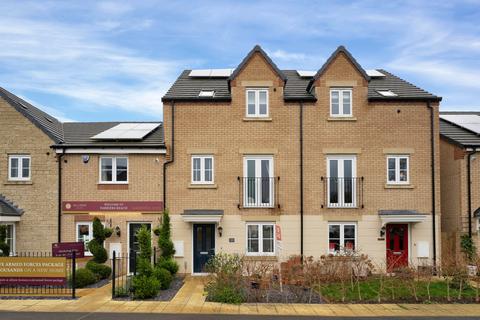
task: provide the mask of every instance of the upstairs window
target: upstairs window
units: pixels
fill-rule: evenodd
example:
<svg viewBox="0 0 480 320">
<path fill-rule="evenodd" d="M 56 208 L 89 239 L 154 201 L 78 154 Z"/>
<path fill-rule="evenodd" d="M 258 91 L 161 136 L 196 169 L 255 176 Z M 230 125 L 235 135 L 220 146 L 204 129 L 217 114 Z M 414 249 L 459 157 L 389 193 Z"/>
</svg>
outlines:
<svg viewBox="0 0 480 320">
<path fill-rule="evenodd" d="M 352 117 L 352 89 L 330 89 L 330 115 L 333 117 Z"/>
<path fill-rule="evenodd" d="M 246 89 L 246 117 L 268 117 L 269 112 L 268 107 L 268 89 Z"/>
<path fill-rule="evenodd" d="M 8 178 L 12 181 L 27 181 L 31 179 L 31 157 L 27 155 L 10 155 L 9 158 L 9 171 L 8 169 L 9 174 Z"/>
<path fill-rule="evenodd" d="M 201 156 L 192 156 L 192 184 L 212 184 L 214 181 L 213 156 L 207 155 L 203 155 Z"/>
<path fill-rule="evenodd" d="M 409 184 L 409 156 L 387 156 L 387 180 L 389 184 Z"/>
<path fill-rule="evenodd" d="M 100 158 L 100 183 L 117 183 L 122 184 L 128 183 L 128 157 L 108 157 L 104 156 Z"/>
</svg>

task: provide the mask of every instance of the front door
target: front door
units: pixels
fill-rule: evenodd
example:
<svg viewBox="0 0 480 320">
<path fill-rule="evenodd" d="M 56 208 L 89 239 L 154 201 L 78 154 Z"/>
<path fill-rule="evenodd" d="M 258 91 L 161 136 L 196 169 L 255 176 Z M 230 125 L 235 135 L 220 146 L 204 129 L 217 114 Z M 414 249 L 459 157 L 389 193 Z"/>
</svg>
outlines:
<svg viewBox="0 0 480 320">
<path fill-rule="evenodd" d="M 388 271 L 392 271 L 399 268 L 408 266 L 408 224 L 388 224 L 386 228 L 386 249 L 387 267 Z"/>
<path fill-rule="evenodd" d="M 139 247 L 138 239 L 137 238 L 136 234 L 139 229 L 144 225 L 146 226 L 148 230 L 151 230 L 151 224 L 149 223 L 129 223 L 129 237 L 128 241 L 129 245 L 129 272 L 135 272 L 136 256 L 134 255 L 138 255 Z"/>
<path fill-rule="evenodd" d="M 204 269 L 206 264 L 211 257 L 215 255 L 215 224 L 193 224 L 193 244 L 194 250 L 193 255 L 193 268 L 194 273 L 200 273 L 205 271 Z"/>
</svg>

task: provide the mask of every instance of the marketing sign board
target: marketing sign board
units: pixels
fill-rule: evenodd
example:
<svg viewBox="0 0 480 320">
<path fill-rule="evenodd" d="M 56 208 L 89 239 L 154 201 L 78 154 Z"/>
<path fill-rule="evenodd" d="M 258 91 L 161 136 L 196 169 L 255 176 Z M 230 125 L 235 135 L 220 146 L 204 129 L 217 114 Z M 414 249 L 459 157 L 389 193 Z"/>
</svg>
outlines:
<svg viewBox="0 0 480 320">
<path fill-rule="evenodd" d="M 84 256 L 85 248 L 85 244 L 82 242 L 64 242 L 62 243 L 53 243 L 52 246 L 52 255 L 55 257 L 61 257 L 72 258 L 73 254 L 74 251 L 75 253 L 75 257 L 78 258 L 83 258 Z"/>
<path fill-rule="evenodd" d="M 100 212 L 104 211 L 111 212 L 159 212 L 163 211 L 163 201 L 64 201 L 62 204 L 62 208 L 64 212 Z"/>
<path fill-rule="evenodd" d="M 65 257 L 0 257 L 0 285 L 17 285 L 40 286 L 48 285 L 55 286 L 63 286 L 66 284 L 67 272 L 67 261 Z"/>
</svg>

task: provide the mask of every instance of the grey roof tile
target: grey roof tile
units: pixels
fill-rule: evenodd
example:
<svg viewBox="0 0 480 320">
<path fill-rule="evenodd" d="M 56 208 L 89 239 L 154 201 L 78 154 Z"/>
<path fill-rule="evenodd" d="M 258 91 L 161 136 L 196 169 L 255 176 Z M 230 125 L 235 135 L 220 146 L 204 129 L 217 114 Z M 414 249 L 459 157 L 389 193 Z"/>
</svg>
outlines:
<svg viewBox="0 0 480 320">
<path fill-rule="evenodd" d="M 378 213 L 378 215 L 386 215 L 390 216 L 401 215 L 417 215 L 419 214 L 418 211 L 414 210 L 379 210 Z"/>
<path fill-rule="evenodd" d="M 21 216 L 24 212 L 25 211 L 21 209 L 12 202 L 6 198 L 6 197 L 1 194 L 0 195 L 0 216 Z"/>
<path fill-rule="evenodd" d="M 207 209 L 185 209 L 183 215 L 222 215 L 224 214 L 224 210 Z"/>
<path fill-rule="evenodd" d="M 474 132 L 457 125 L 444 119 L 440 118 L 440 134 L 442 138 L 450 142 L 463 147 L 480 147 L 480 136 Z M 465 115 L 480 116 L 480 112 L 442 112 L 439 114 L 454 114 Z"/>
</svg>

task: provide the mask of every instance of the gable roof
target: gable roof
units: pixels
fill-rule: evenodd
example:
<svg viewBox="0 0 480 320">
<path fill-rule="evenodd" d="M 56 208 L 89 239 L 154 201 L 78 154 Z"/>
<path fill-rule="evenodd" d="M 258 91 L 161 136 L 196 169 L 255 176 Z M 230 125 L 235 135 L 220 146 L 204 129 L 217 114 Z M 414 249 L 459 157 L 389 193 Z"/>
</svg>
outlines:
<svg viewBox="0 0 480 320">
<path fill-rule="evenodd" d="M 443 139 L 451 143 L 459 146 L 465 148 L 471 147 L 472 148 L 480 148 L 480 135 L 476 134 L 476 133 L 447 120 L 440 118 L 440 134 Z M 440 112 L 440 115 L 470 115 L 473 117 L 480 117 L 480 112 L 466 111 L 461 112 Z"/>
<path fill-rule="evenodd" d="M 0 216 L 21 216 L 24 212 L 24 210 L 19 208 L 16 205 L 1 194 L 0 195 Z"/>
<path fill-rule="evenodd" d="M 62 123 L 57 119 L 37 108 L 31 104 L 3 88 L 0 87 L 0 95 L 8 104 L 14 108 L 24 116 L 31 122 L 41 130 L 51 139 L 56 143 L 62 142 L 63 136 Z"/>
<path fill-rule="evenodd" d="M 353 65 L 357 70 L 365 79 L 365 80 L 369 81 L 370 79 L 366 72 L 350 53 L 344 46 L 339 46 L 331 55 L 323 65 L 317 72 L 314 77 L 310 80 L 310 82 L 307 87 L 307 91 L 311 91 L 310 90 L 315 82 L 328 68 L 330 65 L 334 60 L 340 53 L 343 53 L 347 58 Z"/>
<path fill-rule="evenodd" d="M 282 72 L 270 58 L 262 48 L 258 45 L 256 45 L 247 55 L 232 73 L 230 76 L 228 80 L 230 81 L 234 79 L 246 65 L 251 58 L 252 58 L 255 53 L 259 53 L 272 68 L 283 81 L 285 82 L 287 79 L 285 75 Z"/>
</svg>

